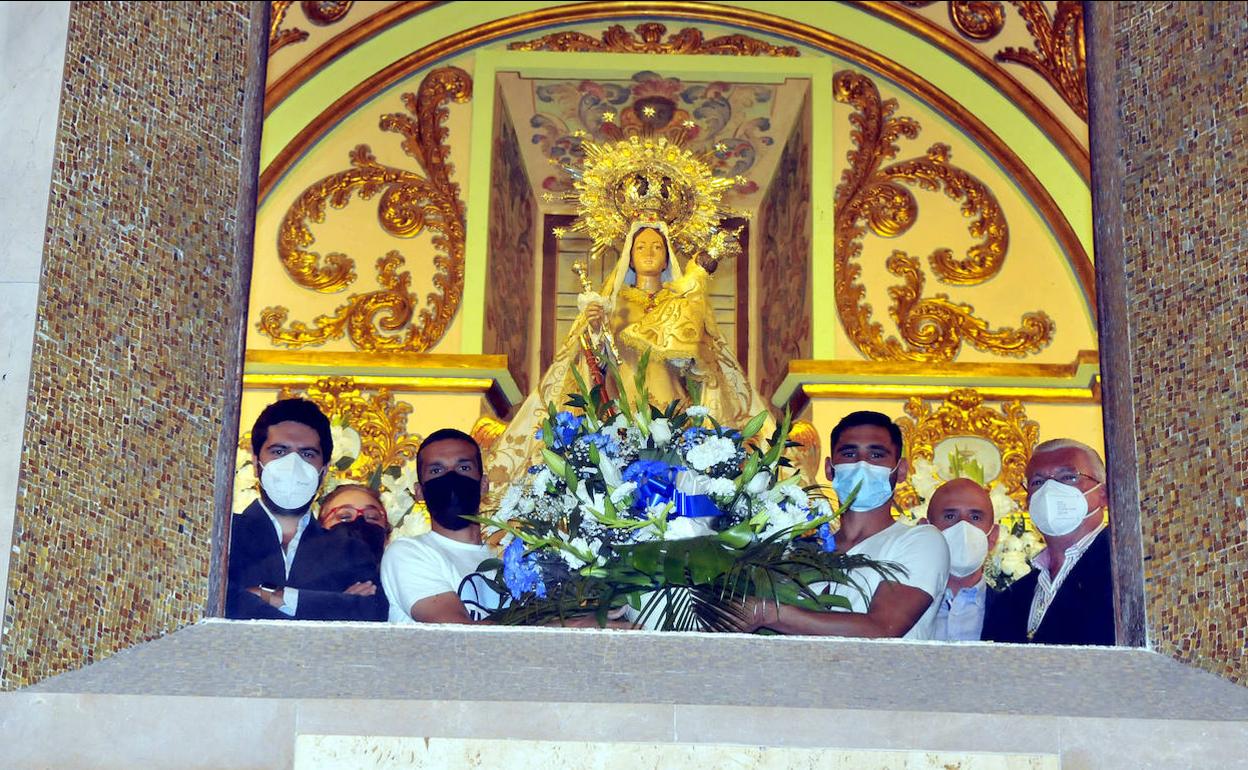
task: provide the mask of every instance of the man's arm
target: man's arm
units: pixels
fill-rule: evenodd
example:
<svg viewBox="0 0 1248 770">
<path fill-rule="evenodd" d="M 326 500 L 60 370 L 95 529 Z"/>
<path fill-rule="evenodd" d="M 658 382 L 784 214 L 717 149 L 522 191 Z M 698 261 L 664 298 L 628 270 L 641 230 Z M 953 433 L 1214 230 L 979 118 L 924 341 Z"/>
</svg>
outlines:
<svg viewBox="0 0 1248 770">
<path fill-rule="evenodd" d="M 388 606 L 385 595 L 379 590 L 369 596 L 347 591 L 339 592 L 305 589 L 299 589 L 299 597 L 296 618 L 307 620 L 343 620 L 382 621 L 386 619 Z"/>
<path fill-rule="evenodd" d="M 748 605 L 751 621 L 742 631 L 753 631 L 760 627 L 766 627 L 785 634 L 820 635 L 871 638 L 900 637 L 907 633 L 929 608 L 933 598 L 923 590 L 894 582 L 884 581 L 878 586 L 866 613 L 812 611 L 789 605 L 777 604 L 754 599 Z"/>
<path fill-rule="evenodd" d="M 476 620 L 470 617 L 464 604 L 456 593 L 448 591 L 416 601 L 409 609 L 410 615 L 416 622 L 439 623 L 476 624 L 489 624 L 493 622 L 487 619 Z"/>
</svg>

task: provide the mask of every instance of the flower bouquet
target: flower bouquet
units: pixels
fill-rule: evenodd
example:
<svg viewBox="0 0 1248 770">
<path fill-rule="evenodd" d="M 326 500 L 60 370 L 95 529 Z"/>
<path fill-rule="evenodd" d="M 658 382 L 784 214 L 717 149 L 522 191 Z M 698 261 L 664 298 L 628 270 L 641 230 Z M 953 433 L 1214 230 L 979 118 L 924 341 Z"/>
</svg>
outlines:
<svg viewBox="0 0 1248 770">
<path fill-rule="evenodd" d="M 643 373 L 636 378 L 636 400 L 608 398 L 602 385 L 589 389 L 577 372 L 578 389 L 561 412 L 552 403 L 538 437 L 544 442 L 543 463 L 530 468 L 526 478 L 511 485 L 495 515 L 478 517 L 483 526 L 505 530 L 503 557 L 481 564 L 503 601 L 491 619 L 505 624 L 539 624 L 581 615 L 595 615 L 601 624 L 622 613 L 639 626 L 664 630 L 734 630 L 742 624 L 742 602 L 751 596 L 815 609 L 848 608 L 847 599 L 820 593 L 821 583 L 849 583 L 847 571 L 856 568 L 889 569 L 864 557 L 837 553 L 830 526 L 837 515 L 816 487 L 804 488 L 783 456 L 791 421 L 787 415 L 768 441 L 759 439 L 768 415 L 760 413 L 739 431 L 720 425 L 693 396 L 694 405 L 684 408 L 676 401 L 661 410 L 649 404 Z M 618 393 L 625 393 L 618 369 L 610 368 Z M 636 370 L 645 373 L 647 355 Z"/>
</svg>

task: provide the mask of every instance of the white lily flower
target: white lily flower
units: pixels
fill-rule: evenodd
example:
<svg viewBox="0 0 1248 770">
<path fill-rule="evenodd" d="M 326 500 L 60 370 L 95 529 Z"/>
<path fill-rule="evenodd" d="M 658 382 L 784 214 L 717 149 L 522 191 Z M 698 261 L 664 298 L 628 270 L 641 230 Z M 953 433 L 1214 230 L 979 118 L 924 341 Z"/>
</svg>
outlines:
<svg viewBox="0 0 1248 770">
<path fill-rule="evenodd" d="M 766 471 L 758 471 L 749 481 L 745 486 L 745 493 L 751 496 L 757 497 L 763 494 L 769 487 L 771 479 L 770 473 Z"/>
<path fill-rule="evenodd" d="M 672 430 L 670 425 L 670 421 L 665 418 L 657 418 L 650 423 L 650 430 L 651 436 L 654 440 L 656 447 L 665 447 L 671 442 L 672 436 Z"/>
<path fill-rule="evenodd" d="M 634 482 L 623 482 L 611 491 L 610 496 L 612 504 L 618 507 L 622 505 L 631 498 L 636 491 L 638 485 Z"/>
<path fill-rule="evenodd" d="M 620 486 L 624 483 L 622 477 L 621 471 L 613 461 L 603 453 L 598 464 L 599 471 L 601 472 L 603 480 L 609 488 L 615 488 Z"/>
<path fill-rule="evenodd" d="M 339 460 L 349 458 L 353 461 L 359 457 L 362 451 L 362 446 L 360 434 L 348 425 L 331 424 L 331 436 L 334 448 L 333 456 L 330 463 L 331 467 L 336 467 Z"/>
<path fill-rule="evenodd" d="M 391 541 L 403 538 L 417 537 L 428 533 L 431 529 L 428 513 L 422 508 L 416 508 L 403 517 L 398 526 L 393 529 L 391 536 Z"/>
</svg>

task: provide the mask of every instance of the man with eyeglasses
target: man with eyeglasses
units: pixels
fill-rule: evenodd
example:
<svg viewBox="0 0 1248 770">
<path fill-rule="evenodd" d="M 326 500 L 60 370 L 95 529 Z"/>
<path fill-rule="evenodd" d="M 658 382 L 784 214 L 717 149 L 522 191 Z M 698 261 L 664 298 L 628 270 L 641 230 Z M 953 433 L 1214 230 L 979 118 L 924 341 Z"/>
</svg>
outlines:
<svg viewBox="0 0 1248 770">
<path fill-rule="evenodd" d="M 1033 559 L 1034 570 L 1005 590 L 989 607 L 984 623 L 983 638 L 990 641 L 1024 643 L 1114 645 L 1115 637 L 1111 570 L 1110 532 L 1106 522 L 1106 470 L 1100 455 L 1089 446 L 1070 439 L 1056 439 L 1037 445 L 1026 468 L 1028 511 L 1033 524 L 1043 537 L 1047 547 Z"/>
</svg>

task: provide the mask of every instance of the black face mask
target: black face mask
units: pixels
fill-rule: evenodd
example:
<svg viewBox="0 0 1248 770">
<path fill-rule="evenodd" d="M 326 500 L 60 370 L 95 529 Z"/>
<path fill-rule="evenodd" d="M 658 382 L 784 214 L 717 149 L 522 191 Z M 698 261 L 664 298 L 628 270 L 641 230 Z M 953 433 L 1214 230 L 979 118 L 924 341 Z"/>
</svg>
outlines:
<svg viewBox="0 0 1248 770">
<path fill-rule="evenodd" d="M 351 521 L 338 524 L 329 532 L 333 535 L 361 540 L 370 550 L 379 563 L 385 547 L 386 532 L 383 527 L 370 523 L 361 517 Z"/>
<path fill-rule="evenodd" d="M 454 531 L 464 529 L 473 523 L 461 517 L 467 515 L 477 515 L 480 504 L 480 491 L 481 481 L 455 472 L 449 472 L 421 483 L 421 487 L 427 507 L 432 518 L 443 528 Z"/>
</svg>

